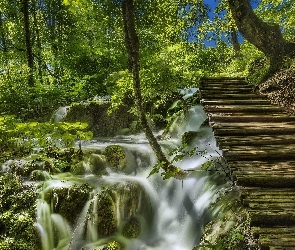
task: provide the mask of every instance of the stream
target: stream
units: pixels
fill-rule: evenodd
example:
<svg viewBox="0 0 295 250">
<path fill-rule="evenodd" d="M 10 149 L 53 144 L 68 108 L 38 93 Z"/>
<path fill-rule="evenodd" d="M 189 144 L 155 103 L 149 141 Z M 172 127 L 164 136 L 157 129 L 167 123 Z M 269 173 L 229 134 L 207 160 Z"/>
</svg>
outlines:
<svg viewBox="0 0 295 250">
<path fill-rule="evenodd" d="M 181 146 L 181 137 L 187 131 L 194 131 L 195 137 L 186 149 L 192 149 L 196 147 L 198 153 L 192 156 L 186 156 L 175 163 L 176 166 L 188 171 L 188 176 L 182 180 L 171 178 L 164 181 L 159 173 L 148 177 L 153 167 L 156 163 L 156 159 L 144 135 L 140 134 L 110 138 L 98 138 L 82 144 L 82 150 L 92 150 L 96 152 L 103 152 L 108 145 L 120 145 L 125 151 L 128 165 L 124 171 L 117 171 L 107 168 L 107 172 L 99 177 L 89 171 L 84 175 L 61 174 L 55 175 L 49 180 L 45 181 L 38 200 L 36 228 L 41 236 L 42 250 L 53 250 L 106 249 L 102 247 L 112 241 L 117 241 L 124 245 L 126 250 L 191 250 L 198 244 L 205 226 L 214 216 L 218 209 L 210 209 L 210 204 L 216 200 L 221 189 L 227 185 L 225 181 L 212 181 L 218 173 L 203 170 L 202 166 L 207 163 L 219 158 L 221 153 L 215 145 L 215 141 L 211 128 L 207 126 L 201 126 L 206 119 L 206 115 L 202 107 L 198 105 L 190 108 L 189 113 L 186 117 L 182 116 L 176 118 L 170 129 L 169 136 L 159 142 L 166 153 L 177 147 Z M 60 214 L 54 212 L 54 204 L 46 203 L 46 197 L 53 188 L 60 187 L 66 188 L 77 183 L 88 183 L 92 188 L 88 199 L 78 213 L 75 222 L 71 223 Z M 112 204 L 116 220 L 115 233 L 103 237 L 99 232 L 100 228 L 96 221 L 102 220 L 96 213 L 99 202 L 98 194 L 106 187 L 119 187 Z M 124 237 L 124 225 L 135 216 L 140 229 L 136 237 Z M 89 161 L 84 161 L 85 168 L 89 169 Z"/>
</svg>

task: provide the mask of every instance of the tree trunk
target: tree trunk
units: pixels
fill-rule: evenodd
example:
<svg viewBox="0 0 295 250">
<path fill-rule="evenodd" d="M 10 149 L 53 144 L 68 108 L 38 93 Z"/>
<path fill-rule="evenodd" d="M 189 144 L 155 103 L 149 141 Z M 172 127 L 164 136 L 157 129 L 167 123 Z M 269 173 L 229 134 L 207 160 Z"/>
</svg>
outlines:
<svg viewBox="0 0 295 250">
<path fill-rule="evenodd" d="M 23 8 L 24 20 L 23 18 L 24 25 L 25 37 L 25 41 L 27 57 L 27 62 L 29 69 L 28 85 L 32 86 L 34 85 L 34 60 L 32 48 L 31 39 L 30 25 L 29 18 L 29 0 L 23 0 Z"/>
<path fill-rule="evenodd" d="M 252 8 L 249 0 L 228 0 L 229 6 L 231 10 L 232 14 L 237 26 L 243 37 L 255 46 L 267 56 L 270 60 L 270 68 L 269 73 L 273 73 L 280 68 L 284 57 L 288 55 L 294 56 L 295 44 L 288 42 L 283 38 L 282 34 L 278 25 L 272 25 L 268 24 L 257 17 Z"/>
<path fill-rule="evenodd" d="M 133 86 L 135 98 L 136 107 L 138 111 L 141 124 L 147 138 L 162 167 L 166 171 L 176 171 L 176 167 L 173 166 L 167 159 L 155 137 L 153 134 L 146 117 L 145 111 L 142 104 L 142 99 L 140 83 L 140 78 L 139 74 L 140 70 L 139 45 L 139 40 L 136 32 L 134 18 L 134 11 L 133 0 L 123 0 L 122 5 L 123 20 L 125 37 L 126 48 L 128 56 L 128 69 L 132 72 L 133 76 Z"/>
<path fill-rule="evenodd" d="M 1 35 L 0 39 L 2 40 L 0 40 L 2 44 L 2 50 L 3 52 L 7 52 L 8 50 L 6 42 L 6 39 L 4 30 L 3 17 L 1 11 L 0 12 L 0 37 Z"/>
<path fill-rule="evenodd" d="M 236 30 L 234 27 L 231 27 L 231 32 L 230 30 L 231 36 L 232 41 L 235 54 L 235 57 L 239 58 L 240 56 L 241 58 L 240 44 L 238 40 L 238 38 Z"/>
</svg>

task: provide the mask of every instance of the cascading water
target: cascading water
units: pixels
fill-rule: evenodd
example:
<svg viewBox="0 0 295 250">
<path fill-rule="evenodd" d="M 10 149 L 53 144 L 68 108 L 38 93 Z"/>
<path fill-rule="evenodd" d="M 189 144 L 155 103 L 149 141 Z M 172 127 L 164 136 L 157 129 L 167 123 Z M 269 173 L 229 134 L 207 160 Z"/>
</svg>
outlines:
<svg viewBox="0 0 295 250">
<path fill-rule="evenodd" d="M 187 131 L 195 131 L 195 137 L 191 147 L 196 147 L 199 153 L 191 157 L 186 157 L 175 163 L 176 166 L 188 171 L 188 176 L 182 180 L 171 178 L 164 181 L 158 173 L 147 178 L 156 162 L 155 156 L 143 134 L 106 140 L 94 140 L 81 146 L 85 150 L 92 150 L 102 153 L 107 146 L 115 144 L 124 148 L 127 160 L 127 168 L 123 171 L 114 171 L 107 167 L 107 174 L 98 176 L 88 171 L 85 175 L 75 176 L 70 174 L 57 175 L 45 182 L 38 201 L 36 226 L 41 236 L 43 250 L 52 250 L 102 249 L 105 244 L 115 240 L 124 245 L 126 250 L 190 250 L 198 244 L 205 225 L 210 219 L 212 215 L 207 207 L 217 198 L 217 191 L 218 187 L 210 182 L 210 174 L 202 169 L 202 165 L 219 157 L 219 153 L 215 145 L 214 137 L 210 127 L 201 126 L 207 117 L 201 106 L 196 106 L 191 108 L 186 116 L 178 117 L 172 125 L 169 138 L 159 142 L 166 152 L 181 145 L 181 135 Z M 54 212 L 61 201 L 53 197 L 49 203 L 47 198 L 54 188 L 66 188 L 83 183 L 87 183 L 93 188 L 76 218 L 72 223 L 71 219 Z M 137 235 L 133 237 L 125 237 L 123 228 L 127 220 L 136 216 L 140 229 Z M 115 211 L 114 217 L 115 225 L 104 221 L 104 214 L 98 214 L 97 211 L 104 211 L 106 205 L 101 206 L 101 199 L 106 200 L 109 207 Z M 98 196 L 106 186 L 117 190 L 111 198 L 100 198 L 110 196 Z M 90 168 L 89 161 L 83 163 L 86 170 Z M 103 235 L 103 233 L 113 231 L 115 233 Z M 99 220 L 103 226 L 97 226 Z"/>
</svg>

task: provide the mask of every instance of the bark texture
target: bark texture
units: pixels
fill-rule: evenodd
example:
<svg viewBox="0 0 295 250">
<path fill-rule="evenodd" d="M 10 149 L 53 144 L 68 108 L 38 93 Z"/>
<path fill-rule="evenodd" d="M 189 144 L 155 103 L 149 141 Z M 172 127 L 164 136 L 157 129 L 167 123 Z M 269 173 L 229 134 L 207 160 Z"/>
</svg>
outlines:
<svg viewBox="0 0 295 250">
<path fill-rule="evenodd" d="M 157 157 L 158 161 L 163 163 L 163 169 L 166 171 L 175 169 L 177 168 L 173 167 L 167 159 L 153 133 L 148 123 L 143 105 L 140 83 L 140 78 L 139 74 L 140 70 L 139 44 L 139 40 L 136 31 L 134 17 L 134 9 L 133 0 L 123 0 L 122 5 L 123 20 L 125 37 L 126 48 L 128 56 L 128 69 L 132 72 L 133 76 L 133 85 L 135 100 L 136 107 L 138 111 L 141 124 L 145 134 L 153 150 Z"/>
<path fill-rule="evenodd" d="M 31 37 L 30 27 L 29 14 L 29 0 L 23 0 L 23 12 L 24 16 L 23 23 L 24 21 L 25 40 L 27 57 L 27 61 L 29 69 L 29 73 L 28 82 L 30 86 L 34 85 L 34 78 L 33 74 L 34 70 L 34 60 L 32 48 Z"/>
<path fill-rule="evenodd" d="M 229 5 L 237 26 L 243 37 L 255 46 L 267 56 L 270 60 L 270 71 L 275 71 L 281 67 L 280 65 L 283 59 L 287 55 L 294 56 L 295 44 L 287 41 L 283 38 L 282 34 L 278 25 L 273 24 L 271 25 L 267 23 L 262 21 L 254 12 L 250 4 L 250 0 L 228 0 Z"/>
</svg>

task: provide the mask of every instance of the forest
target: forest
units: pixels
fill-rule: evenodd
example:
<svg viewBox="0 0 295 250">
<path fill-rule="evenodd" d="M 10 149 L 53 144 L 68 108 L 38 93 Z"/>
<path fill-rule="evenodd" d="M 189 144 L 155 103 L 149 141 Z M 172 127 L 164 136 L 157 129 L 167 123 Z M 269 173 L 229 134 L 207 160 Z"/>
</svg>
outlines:
<svg viewBox="0 0 295 250">
<path fill-rule="evenodd" d="M 150 120 L 162 129 L 180 112 L 186 112 L 188 103 L 179 94 L 179 89 L 196 88 L 203 77 L 244 77 L 253 88 L 271 79 L 278 82 L 289 77 L 278 73 L 282 71 L 294 76 L 295 36 L 295 2 L 291 0 L 217 0 L 213 1 L 199 0 L 156 0 L 150 1 L 134 0 L 0 0 L 0 161 L 3 166 L 0 176 L 1 189 L 0 222 L 0 249 L 40 249 L 40 243 L 35 236 L 34 224 L 36 191 L 24 191 L 23 176 L 36 180 L 43 180 L 36 168 L 36 162 L 43 162 L 41 167 L 52 173 L 68 172 L 71 167 L 80 174 L 78 167 L 83 156 L 82 141 L 101 136 L 115 136 L 110 131 L 100 134 L 103 129 L 94 127 L 95 119 L 83 117 L 83 105 L 90 106 L 94 103 L 107 103 L 106 114 L 124 113 L 126 119 L 132 116 L 132 122 L 127 133 L 144 132 L 158 160 L 151 174 L 158 172 L 162 168 L 164 180 L 170 177 L 183 178 L 184 174 L 167 160 L 151 130 Z M 54 122 L 56 113 L 60 107 L 76 106 L 82 110 L 74 118 L 59 122 Z M 26 159 L 31 165 L 26 167 L 10 166 L 10 174 L 4 171 L 8 161 Z M 180 99 L 180 105 L 171 109 L 171 103 Z M 32 152 L 36 153 L 36 148 L 41 149 L 37 158 L 32 159 Z M 42 250 L 67 249 L 61 248 L 45 247 L 42 242 Z M 288 89 L 291 102 L 294 98 L 292 90 Z M 13 214 L 22 214 L 17 220 Z M 84 190 L 77 194 L 84 197 Z M 99 112 L 94 107 L 90 112 Z M 24 230 L 18 229 L 19 225 L 23 225 Z M 122 249 L 109 247 L 100 249 Z"/>
</svg>

